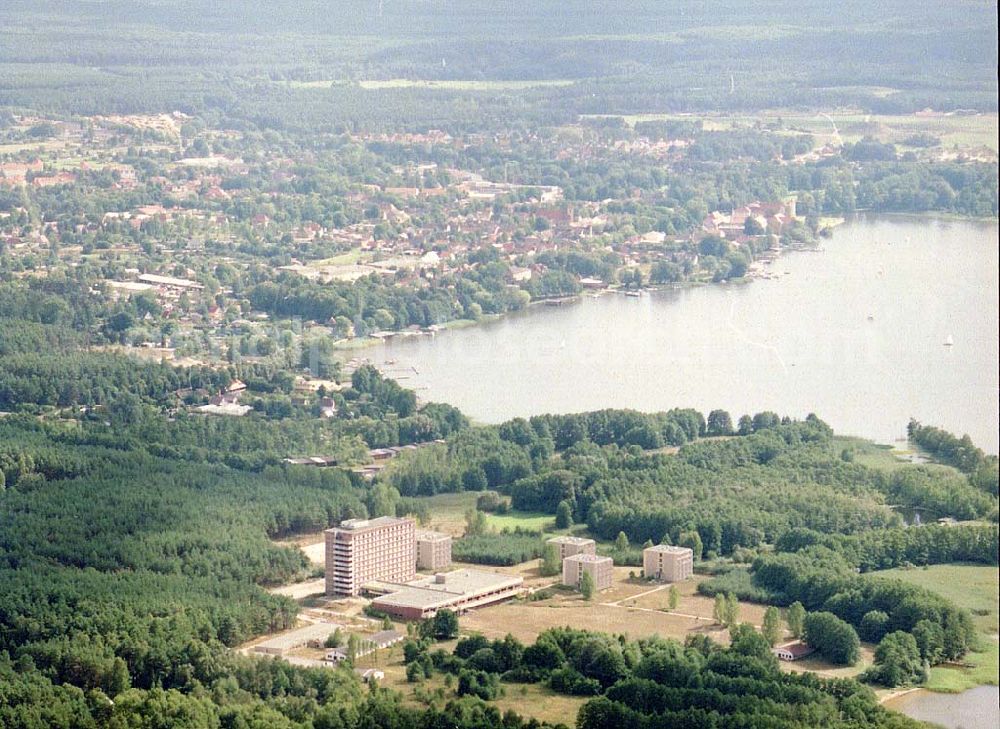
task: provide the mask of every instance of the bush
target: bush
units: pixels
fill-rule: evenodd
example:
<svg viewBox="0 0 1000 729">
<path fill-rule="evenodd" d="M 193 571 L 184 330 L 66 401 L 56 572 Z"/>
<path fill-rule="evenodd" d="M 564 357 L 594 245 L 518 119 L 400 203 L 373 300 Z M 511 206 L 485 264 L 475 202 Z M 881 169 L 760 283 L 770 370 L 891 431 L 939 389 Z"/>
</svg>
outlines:
<svg viewBox="0 0 1000 729">
<path fill-rule="evenodd" d="M 600 682 L 595 679 L 587 678 L 571 667 L 565 667 L 551 672 L 549 679 L 549 685 L 555 692 L 571 695 L 594 696 L 599 695 L 602 690 Z"/>
<path fill-rule="evenodd" d="M 712 598 L 717 594 L 733 594 L 739 599 L 762 604 L 766 604 L 774 601 L 774 595 L 769 591 L 753 584 L 752 576 L 748 569 L 741 568 L 735 568 L 698 584 L 698 593 Z"/>
<path fill-rule="evenodd" d="M 809 645 L 814 648 L 825 658 L 833 663 L 841 665 L 855 665 L 860 655 L 860 642 L 857 634 L 852 626 L 832 613 L 826 612 L 808 613 L 805 619 L 803 640 Z"/>
<path fill-rule="evenodd" d="M 477 670 L 464 669 L 459 672 L 458 686 L 456 692 L 458 696 L 472 695 L 487 701 L 496 699 L 500 691 L 499 679 L 497 675 Z"/>
<path fill-rule="evenodd" d="M 863 616 L 859 629 L 859 633 L 860 637 L 869 642 L 878 643 L 887 633 L 890 618 L 888 614 L 879 610 L 871 610 Z"/>
<path fill-rule="evenodd" d="M 927 676 L 917 642 L 911 634 L 899 630 L 885 636 L 876 647 L 874 665 L 862 675 L 862 680 L 883 685 L 890 688 L 901 685 L 924 682 Z"/>
</svg>

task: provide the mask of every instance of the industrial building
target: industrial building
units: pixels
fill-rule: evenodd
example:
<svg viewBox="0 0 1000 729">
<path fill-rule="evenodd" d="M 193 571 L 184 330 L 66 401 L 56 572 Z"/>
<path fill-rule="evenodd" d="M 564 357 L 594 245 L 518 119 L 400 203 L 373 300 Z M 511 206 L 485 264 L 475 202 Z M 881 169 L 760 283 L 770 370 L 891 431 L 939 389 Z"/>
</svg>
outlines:
<svg viewBox="0 0 1000 729">
<path fill-rule="evenodd" d="M 357 596 L 366 583 L 379 580 L 400 583 L 408 582 L 416 576 L 416 555 L 415 524 L 412 519 L 383 516 L 372 519 L 353 519 L 342 522 L 340 526 L 325 531 L 326 562 L 326 593 L 332 595 Z"/>
<path fill-rule="evenodd" d="M 570 536 L 559 536 L 547 540 L 546 544 L 552 544 L 558 547 L 560 560 L 564 560 L 568 557 L 578 554 L 596 554 L 596 542 L 592 539 Z"/>
<path fill-rule="evenodd" d="M 645 577 L 662 582 L 678 582 L 689 578 L 693 573 L 693 551 L 689 548 L 662 544 L 649 547 L 643 550 L 643 568 Z"/>
<path fill-rule="evenodd" d="M 405 584 L 392 584 L 388 582 L 375 582 L 364 585 L 365 591 L 371 593 L 382 593 L 371 602 L 372 608 L 398 618 L 408 620 L 422 619 L 434 616 L 438 610 L 445 608 L 459 612 L 507 600 L 517 596 L 523 586 L 523 578 L 499 573 L 467 569 L 461 569 L 446 573 L 441 573 Z"/>
<path fill-rule="evenodd" d="M 589 574 L 592 578 L 595 589 L 599 591 L 610 588 L 612 584 L 613 574 L 613 561 L 611 557 L 601 556 L 585 553 L 578 553 L 565 558 L 562 563 L 562 584 L 570 587 L 579 588 L 581 580 L 584 574 Z"/>
<path fill-rule="evenodd" d="M 416 546 L 416 566 L 418 570 L 426 570 L 438 572 L 449 567 L 452 560 L 452 536 L 443 533 L 425 530 L 417 530 L 415 534 Z"/>
</svg>

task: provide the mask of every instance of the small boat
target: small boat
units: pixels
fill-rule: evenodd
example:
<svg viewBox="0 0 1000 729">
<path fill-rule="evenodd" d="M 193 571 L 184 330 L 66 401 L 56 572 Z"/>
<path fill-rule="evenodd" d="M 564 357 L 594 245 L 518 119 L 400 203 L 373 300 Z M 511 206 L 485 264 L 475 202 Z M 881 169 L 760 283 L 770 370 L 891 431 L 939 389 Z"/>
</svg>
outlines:
<svg viewBox="0 0 1000 729">
<path fill-rule="evenodd" d="M 949 347 L 954 346 L 954 341 L 953 337 L 950 333 L 946 338 L 944 342 L 944 346 Z"/>
</svg>

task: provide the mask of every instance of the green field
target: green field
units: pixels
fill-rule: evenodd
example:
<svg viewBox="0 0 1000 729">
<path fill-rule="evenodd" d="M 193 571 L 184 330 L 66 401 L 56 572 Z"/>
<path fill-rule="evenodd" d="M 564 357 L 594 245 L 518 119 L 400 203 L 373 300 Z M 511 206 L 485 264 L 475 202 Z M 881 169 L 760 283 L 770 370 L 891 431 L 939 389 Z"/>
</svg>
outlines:
<svg viewBox="0 0 1000 729">
<path fill-rule="evenodd" d="M 358 263 L 362 256 L 362 249 L 359 247 L 330 258 L 313 262 L 312 265 L 317 267 L 322 266 L 353 265 Z"/>
<path fill-rule="evenodd" d="M 1000 599 L 998 595 L 1000 570 L 996 567 L 975 565 L 938 565 L 917 569 L 895 569 L 872 573 L 880 576 L 897 578 L 933 591 L 971 612 L 975 623 L 980 632 L 981 651 L 970 653 L 965 660 L 973 666 L 965 668 L 939 666 L 932 669 L 926 689 L 945 692 L 959 692 L 978 685 L 1000 683 L 1000 648 L 998 644 L 998 624 L 1000 620 Z"/>
<path fill-rule="evenodd" d="M 532 512 L 511 512 L 503 515 L 489 514 L 487 521 L 488 525 L 492 528 L 499 530 L 506 528 L 513 529 L 518 528 L 539 531 L 555 531 L 554 517 L 548 514 Z"/>
<path fill-rule="evenodd" d="M 428 506 L 431 516 L 431 526 L 452 533 L 463 532 L 465 523 L 464 513 L 469 509 L 474 509 L 479 494 L 475 492 L 462 492 L 458 493 L 444 493 L 429 497 L 421 497 L 420 500 Z M 565 530 L 555 530 L 553 515 L 537 512 L 511 512 L 503 515 L 487 514 L 487 524 L 489 528 L 496 530 L 520 528 L 530 530 L 561 533 Z"/>
</svg>

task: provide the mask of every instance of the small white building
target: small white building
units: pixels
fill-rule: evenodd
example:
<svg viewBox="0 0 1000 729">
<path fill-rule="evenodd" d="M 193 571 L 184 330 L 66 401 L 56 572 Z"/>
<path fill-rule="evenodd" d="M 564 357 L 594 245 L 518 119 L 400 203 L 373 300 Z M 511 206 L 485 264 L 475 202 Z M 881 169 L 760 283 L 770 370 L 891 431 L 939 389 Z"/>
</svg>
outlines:
<svg viewBox="0 0 1000 729">
<path fill-rule="evenodd" d="M 772 649 L 772 653 L 781 660 L 790 662 L 798 660 L 813 653 L 816 650 L 801 641 L 795 641 Z"/>
<path fill-rule="evenodd" d="M 383 671 L 373 668 L 369 668 L 363 669 L 359 668 L 354 671 L 364 683 L 371 683 L 375 681 L 381 681 L 386 677 Z"/>
</svg>

